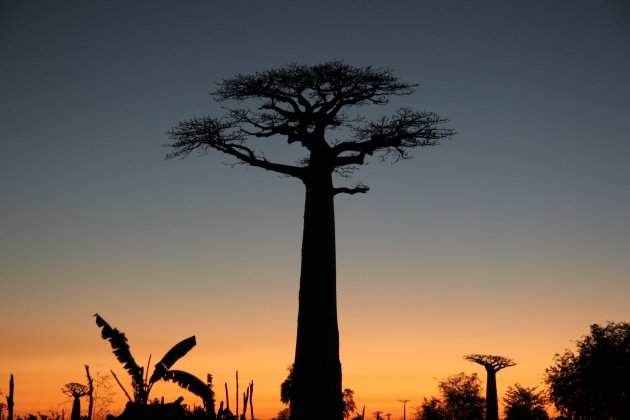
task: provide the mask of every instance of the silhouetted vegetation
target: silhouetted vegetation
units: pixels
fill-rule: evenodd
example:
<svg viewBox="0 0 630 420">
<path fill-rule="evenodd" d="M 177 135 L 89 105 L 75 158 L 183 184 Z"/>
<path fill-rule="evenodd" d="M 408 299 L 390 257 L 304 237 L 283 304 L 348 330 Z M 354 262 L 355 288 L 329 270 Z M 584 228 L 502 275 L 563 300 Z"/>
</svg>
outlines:
<svg viewBox="0 0 630 420">
<path fill-rule="evenodd" d="M 81 420 L 80 398 L 88 395 L 88 386 L 78 383 L 68 383 L 62 388 L 62 392 L 73 399 L 72 409 L 71 414 L 71 420 Z"/>
<path fill-rule="evenodd" d="M 464 357 L 467 360 L 478 364 L 484 367 L 487 373 L 486 394 L 486 420 L 499 420 L 498 409 L 498 403 L 496 379 L 496 373 L 505 368 L 513 366 L 516 364 L 513 360 L 500 356 L 492 355 L 471 354 Z"/>
<path fill-rule="evenodd" d="M 85 365 L 86 373 L 88 384 L 87 396 L 89 402 L 87 420 L 92 420 L 92 416 L 94 407 L 94 385 L 93 380 L 90 373 L 88 365 Z"/>
<path fill-rule="evenodd" d="M 112 383 L 113 377 L 111 374 L 102 374 L 98 371 L 97 371 L 94 378 L 93 402 L 92 413 L 94 419 L 104 419 L 109 412 L 109 410 L 113 403 L 115 394 L 114 387 Z"/>
<path fill-rule="evenodd" d="M 415 420 L 436 420 L 457 419 L 480 420 L 484 419 L 485 401 L 481 394 L 481 382 L 476 374 L 468 375 L 463 372 L 450 376 L 438 383 L 439 397 L 432 396 L 428 400 L 426 397 L 417 409 Z"/>
<path fill-rule="evenodd" d="M 14 400 L 14 378 L 12 373 L 10 376 L 9 390 L 9 394 L 6 396 L 7 404 L 7 408 L 8 420 L 13 420 Z"/>
<path fill-rule="evenodd" d="M 630 324 L 609 322 L 604 327 L 597 324 L 591 325 L 591 334 L 577 341 L 577 352 L 567 350 L 561 355 L 556 353 L 554 365 L 546 370 L 545 382 L 549 387 L 551 401 L 562 414 L 572 419 L 630 419 Z"/>
<path fill-rule="evenodd" d="M 279 412 L 276 418 L 277 420 L 288 419 L 290 416 L 291 408 L 290 404 L 291 404 L 290 398 L 293 379 L 293 365 L 290 365 L 287 369 L 288 372 L 287 377 L 281 384 L 280 389 L 280 401 L 289 406 Z M 343 397 L 343 417 L 347 420 L 351 415 L 356 413 L 356 404 L 354 400 L 354 391 L 349 388 L 345 388 L 342 393 Z"/>
<path fill-rule="evenodd" d="M 89 370 L 89 366 L 85 364 L 86 375 L 88 384 L 86 385 L 75 382 L 65 384 L 61 391 L 64 394 L 72 399 L 71 420 L 79 420 L 83 419 L 88 420 L 92 419 L 94 404 L 94 384 Z M 87 416 L 83 417 L 81 415 L 81 408 L 80 399 L 83 397 L 88 397 L 88 405 Z M 39 417 L 43 416 L 41 413 Z M 54 418 L 55 416 L 50 416 Z"/>
<path fill-rule="evenodd" d="M 344 418 L 349 418 L 356 410 L 356 404 L 354 401 L 354 391 L 348 387 L 343 390 L 343 405 L 344 403 L 343 414 Z"/>
<path fill-rule="evenodd" d="M 453 134 L 452 130 L 442 127 L 447 120 L 431 112 L 418 112 L 403 107 L 391 116 L 367 122 L 361 116 L 349 114 L 349 110 L 365 105 L 383 105 L 389 103 L 391 96 L 411 95 L 417 85 L 400 82 L 390 69 L 360 68 L 333 61 L 313 66 L 291 64 L 281 68 L 223 80 L 212 94 L 216 101 L 253 101 L 253 108 L 227 108 L 227 116 L 196 118 L 180 123 L 169 132 L 172 150 L 166 157 L 180 157 L 196 151 L 204 153 L 211 149 L 230 155 L 239 163 L 257 167 L 298 179 L 304 184 L 306 191 L 300 279 L 298 325 L 291 396 L 291 418 L 297 420 L 320 418 L 324 412 L 328 420 L 341 420 L 343 416 L 343 403 L 336 302 L 336 270 L 334 196 L 343 193 L 348 194 L 365 193 L 369 188 L 360 184 L 353 187 L 334 187 L 333 174 L 347 178 L 372 155 L 378 154 L 382 160 L 396 161 L 409 158 L 413 148 L 436 145 L 438 141 Z M 288 143 L 302 146 L 305 156 L 295 164 L 277 163 L 269 160 L 248 141 L 282 136 Z"/>
<path fill-rule="evenodd" d="M 397 400 L 403 404 L 403 420 L 406 420 L 406 409 L 407 403 L 411 400 L 405 399 L 403 399 Z"/>
<path fill-rule="evenodd" d="M 205 383 L 193 375 L 186 372 L 171 369 L 175 362 L 185 355 L 197 344 L 194 335 L 181 341 L 168 351 L 164 357 L 154 366 L 153 374 L 149 377 L 149 371 L 145 373 L 144 368 L 138 365 L 131 354 L 125 334 L 110 326 L 103 318 L 96 314 L 96 324 L 102 328 L 102 338 L 109 341 L 114 353 L 132 378 L 133 400 L 112 371 L 112 374 L 129 400 L 120 419 L 138 419 L 142 418 L 155 419 L 159 412 L 167 413 L 165 418 L 175 418 L 184 412 L 179 400 L 170 404 L 153 404 L 149 407 L 149 394 L 154 384 L 160 380 L 171 381 L 201 398 L 209 418 L 213 419 L 216 417 L 214 403 L 214 392 L 212 388 L 211 378 L 208 374 L 208 383 Z"/>
<path fill-rule="evenodd" d="M 546 410 L 547 399 L 543 391 L 537 391 L 535 387 L 527 388 L 517 383 L 512 387 L 508 387 L 503 400 L 505 404 L 505 420 L 547 420 L 550 419 Z"/>
<path fill-rule="evenodd" d="M 505 420 L 547 420 L 551 418 L 546 409 L 552 402 L 561 415 L 554 420 L 618 420 L 629 419 L 628 393 L 630 370 L 630 324 L 609 322 L 604 326 L 591 324 L 591 334 L 577 341 L 577 352 L 566 350 L 562 355 L 556 354 L 554 365 L 546 370 L 545 381 L 549 389 L 539 391 L 537 387 L 525 387 L 517 383 L 509 387 L 503 397 Z M 128 371 L 141 371 L 142 382 L 137 385 L 132 373 L 132 386 L 141 388 L 134 391 L 134 395 L 144 392 L 142 405 L 125 391 L 129 401 L 120 416 L 107 415 L 107 420 L 168 420 L 193 419 L 216 420 L 241 420 L 254 419 L 253 399 L 254 383 L 250 380 L 241 397 L 238 370 L 236 374 L 236 410 L 231 412 L 227 381 L 225 385 L 225 402 L 221 401 L 218 411 L 214 411 L 213 377 L 208 375 L 206 384 L 188 373 L 170 369 L 173 365 L 195 345 L 194 336 L 177 344 L 157 363 L 151 376 L 133 361 L 125 335 L 112 327 L 100 316 L 95 315 L 104 339 L 109 340 L 115 355 Z M 482 420 L 486 414 L 486 400 L 482 395 L 481 381 L 475 373 L 471 375 L 461 372 L 438 382 L 439 395 L 426 398 L 415 409 L 414 420 Z M 112 402 L 110 376 L 97 373 L 94 381 L 86 364 L 87 384 L 72 382 L 62 388 L 63 393 L 73 399 L 70 420 L 90 420 L 92 409 L 97 410 L 96 418 L 104 419 L 105 412 Z M 204 407 L 182 405 L 183 396 L 170 403 L 148 397 L 150 386 L 159 380 L 173 381 L 198 396 L 203 396 Z M 465 355 L 465 359 L 482 365 L 489 371 L 495 373 L 503 368 L 515 365 L 514 361 L 501 356 L 481 355 Z M 273 420 L 288 420 L 291 415 L 291 391 L 295 372 L 291 364 L 286 378 L 280 386 L 280 400 L 290 406 L 280 412 Z M 354 399 L 354 391 L 346 387 L 343 391 L 344 419 L 365 420 L 365 405 L 359 415 Z M 66 409 L 50 409 L 50 414 L 26 415 L 15 420 L 64 420 Z M 6 404 L 0 401 L 0 420 L 5 420 L 4 414 L 13 404 L 15 383 L 11 374 Z M 80 398 L 92 396 L 86 416 L 81 416 Z M 376 419 L 385 420 L 399 415 L 376 410 L 371 412 Z M 411 400 L 397 400 L 403 404 L 403 420 L 406 416 L 406 405 Z M 318 413 L 316 418 L 327 419 L 326 413 Z M 6 419 L 15 418 L 12 409 Z"/>
</svg>

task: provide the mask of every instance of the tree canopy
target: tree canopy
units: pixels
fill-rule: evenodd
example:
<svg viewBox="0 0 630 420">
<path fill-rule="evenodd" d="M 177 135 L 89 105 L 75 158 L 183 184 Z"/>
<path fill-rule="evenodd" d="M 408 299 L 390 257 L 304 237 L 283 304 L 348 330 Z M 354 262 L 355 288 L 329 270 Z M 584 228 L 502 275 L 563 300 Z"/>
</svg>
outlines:
<svg viewBox="0 0 630 420">
<path fill-rule="evenodd" d="M 511 359 L 501 356 L 495 355 L 475 354 L 465 355 L 464 358 L 465 360 L 482 365 L 487 370 L 497 372 L 502 369 L 516 365 L 516 362 Z"/>
<path fill-rule="evenodd" d="M 472 420 L 481 420 L 484 418 L 485 400 L 481 393 L 482 391 L 481 382 L 476 373 L 468 375 L 461 371 L 461 373 L 450 376 L 438 383 L 439 397 L 433 396 L 428 399 L 426 397 L 418 408 L 415 418 L 419 420 L 467 419 Z"/>
<path fill-rule="evenodd" d="M 418 112 L 408 108 L 401 108 L 392 114 L 368 122 L 361 114 L 351 114 L 347 110 L 367 105 L 388 105 L 391 96 L 411 95 L 417 85 L 399 81 L 391 69 L 351 66 L 340 61 L 332 61 L 312 66 L 294 64 L 249 75 L 241 74 L 221 82 L 211 95 L 218 102 L 232 101 L 240 104 L 251 100 L 256 108 L 227 107 L 225 116 L 194 118 L 180 123 L 168 132 L 173 142 L 167 145 L 172 149 L 166 158 L 183 157 L 194 151 L 204 153 L 213 148 L 235 158 L 238 163 L 254 166 L 304 180 L 309 174 L 308 166 L 314 155 L 325 160 L 329 169 L 342 176 L 349 176 L 369 156 L 376 154 L 383 160 L 390 159 L 395 161 L 412 157 L 412 148 L 436 145 L 440 139 L 453 135 L 455 131 L 442 126 L 448 120 L 432 112 Z M 290 145 L 296 143 L 308 151 L 307 156 L 293 164 L 269 161 L 259 148 L 250 145 L 247 140 L 268 138 L 282 135 Z M 338 188 L 335 193 L 367 192 L 367 187 L 359 186 L 354 188 Z M 345 138 L 326 138 L 327 132 L 342 129 Z"/>
<path fill-rule="evenodd" d="M 503 399 L 505 404 L 505 420 L 548 420 L 549 418 L 545 408 L 547 399 L 543 391 L 537 391 L 536 387 L 524 387 L 517 383 L 513 386 L 507 388 L 505 395 Z"/>
<path fill-rule="evenodd" d="M 546 370 L 545 381 L 549 387 L 550 399 L 561 413 L 576 419 L 614 419 L 630 418 L 630 324 L 622 322 L 618 323 L 610 322 L 603 326 L 596 324 L 591 325 L 591 333 L 577 341 L 577 352 L 569 350 L 555 356 L 554 365 Z"/>
</svg>

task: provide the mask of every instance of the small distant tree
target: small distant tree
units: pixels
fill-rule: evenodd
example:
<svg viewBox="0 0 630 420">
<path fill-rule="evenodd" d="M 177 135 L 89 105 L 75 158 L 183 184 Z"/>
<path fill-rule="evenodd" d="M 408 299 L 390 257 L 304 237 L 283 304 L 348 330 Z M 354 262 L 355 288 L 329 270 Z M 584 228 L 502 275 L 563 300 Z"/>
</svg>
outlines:
<svg viewBox="0 0 630 420">
<path fill-rule="evenodd" d="M 343 414 L 344 418 L 349 418 L 356 410 L 356 405 L 354 401 L 354 391 L 348 387 L 343 390 L 343 401 L 344 405 Z"/>
<path fill-rule="evenodd" d="M 469 375 L 462 373 L 450 376 L 438 383 L 439 397 L 432 396 L 428 399 L 424 398 L 422 403 L 416 407 L 415 420 L 458 420 L 462 419 L 471 420 L 482 420 L 484 417 L 485 399 L 481 396 L 481 382 L 476 373 Z"/>
<path fill-rule="evenodd" d="M 62 392 L 73 399 L 72 409 L 71 414 L 71 420 L 81 420 L 81 415 L 80 398 L 88 395 L 89 388 L 85 385 L 78 383 L 68 383 L 62 388 Z"/>
<path fill-rule="evenodd" d="M 407 403 L 411 400 L 405 399 L 399 399 L 398 401 L 402 403 L 403 405 L 403 420 L 406 420 L 406 407 Z"/>
<path fill-rule="evenodd" d="M 290 405 L 290 395 L 293 377 L 293 366 L 292 364 L 286 368 L 288 372 L 286 379 L 281 383 L 280 392 L 280 401 L 287 405 Z"/>
<path fill-rule="evenodd" d="M 548 420 L 549 416 L 545 408 L 547 401 L 546 397 L 542 391 L 536 391 L 536 387 L 526 388 L 517 383 L 513 387 L 509 386 L 503 399 L 505 406 L 505 420 Z"/>
<path fill-rule="evenodd" d="M 291 408 L 290 406 L 291 402 L 290 398 L 293 379 L 293 364 L 287 367 L 288 374 L 286 379 L 281 383 L 280 390 L 280 401 L 289 406 L 278 413 L 277 419 L 281 419 L 290 414 Z M 349 388 L 345 388 L 342 393 L 343 397 L 343 417 L 346 418 L 350 417 L 356 410 L 356 404 L 354 400 L 354 391 Z"/>
<path fill-rule="evenodd" d="M 93 400 L 94 398 L 93 417 L 96 420 L 101 420 L 105 419 L 114 400 L 116 394 L 114 384 L 112 383 L 113 377 L 109 374 L 103 374 L 97 371 L 94 378 L 94 387 Z"/>
<path fill-rule="evenodd" d="M 571 418 L 595 420 L 604 419 L 630 419 L 630 324 L 623 322 L 618 323 L 610 322 L 603 326 L 596 324 L 591 325 L 591 334 L 577 341 L 577 352 L 566 350 L 563 355 L 556 354 L 553 367 L 546 369 L 545 382 L 548 386 L 550 399 L 558 410 L 564 415 Z"/>
<path fill-rule="evenodd" d="M 424 398 L 422 403 L 416 408 L 416 413 L 414 417 L 415 420 L 444 420 L 448 418 L 448 414 L 445 407 L 443 402 L 438 398 L 433 396 L 428 399 Z"/>
<path fill-rule="evenodd" d="M 498 420 L 498 403 L 496 377 L 496 373 L 502 369 L 516 365 L 514 361 L 506 357 L 493 355 L 471 354 L 463 357 L 467 360 L 478 364 L 484 367 L 487 373 L 486 396 L 486 420 Z"/>
<path fill-rule="evenodd" d="M 444 407 L 448 415 L 455 419 L 459 419 L 480 420 L 484 418 L 484 413 L 485 401 L 481 394 L 481 382 L 475 372 L 470 376 L 462 372 L 458 374 L 450 376 L 443 381 L 439 382 L 438 387 L 444 403 Z"/>
</svg>

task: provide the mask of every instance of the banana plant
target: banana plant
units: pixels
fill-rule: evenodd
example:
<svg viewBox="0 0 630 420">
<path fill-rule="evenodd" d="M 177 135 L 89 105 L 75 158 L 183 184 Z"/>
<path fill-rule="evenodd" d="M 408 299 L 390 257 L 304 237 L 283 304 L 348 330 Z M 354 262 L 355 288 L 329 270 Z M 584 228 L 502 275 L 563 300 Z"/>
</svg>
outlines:
<svg viewBox="0 0 630 420">
<path fill-rule="evenodd" d="M 196 344 L 195 335 L 183 340 L 171 348 L 154 367 L 153 374 L 149 378 L 148 369 L 145 375 L 144 368 L 138 365 L 132 356 L 125 334 L 109 325 L 99 314 L 95 314 L 97 326 L 102 328 L 101 334 L 103 339 L 109 340 L 113 353 L 131 377 L 134 397 L 133 402 L 139 405 L 146 405 L 149 400 L 149 394 L 154 384 L 160 380 L 171 381 L 201 398 L 208 413 L 214 414 L 214 393 L 211 387 L 211 382 L 205 383 L 190 373 L 170 369 L 176 362 L 190 351 Z M 119 382 L 130 401 L 132 400 Z"/>
</svg>

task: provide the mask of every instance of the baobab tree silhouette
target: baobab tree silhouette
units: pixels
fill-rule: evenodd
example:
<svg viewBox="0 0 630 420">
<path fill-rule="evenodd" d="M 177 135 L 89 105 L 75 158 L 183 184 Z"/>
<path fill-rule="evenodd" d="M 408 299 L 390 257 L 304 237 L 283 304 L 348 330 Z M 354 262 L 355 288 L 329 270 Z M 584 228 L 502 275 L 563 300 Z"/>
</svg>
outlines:
<svg viewBox="0 0 630 420">
<path fill-rule="evenodd" d="M 502 369 L 516 365 L 516 363 L 512 360 L 501 356 L 491 355 L 471 354 L 463 357 L 464 359 L 481 365 L 484 367 L 487 373 L 486 398 L 486 420 L 498 420 L 498 403 L 496 379 L 496 373 Z"/>
<path fill-rule="evenodd" d="M 88 386 L 78 383 L 68 383 L 62 388 L 62 392 L 66 395 L 73 398 L 73 401 L 71 415 L 71 420 L 80 420 L 81 417 L 80 412 L 80 398 L 88 395 L 89 390 Z"/>
<path fill-rule="evenodd" d="M 406 404 L 411 400 L 407 399 L 401 399 L 397 401 L 401 402 L 403 405 L 403 420 L 406 420 Z"/>
<path fill-rule="evenodd" d="M 339 60 L 312 66 L 294 64 L 249 75 L 241 74 L 221 82 L 212 95 L 218 101 L 254 102 L 255 108 L 227 108 L 225 116 L 197 118 L 182 122 L 169 131 L 171 151 L 166 158 L 183 157 L 194 151 L 204 153 L 213 148 L 235 158 L 238 163 L 257 167 L 298 179 L 306 189 L 301 261 L 297 336 L 290 401 L 292 420 L 306 420 L 324 417 L 333 420 L 341 420 L 343 416 L 342 384 L 337 314 L 334 197 L 338 194 L 354 194 L 368 192 L 368 186 L 358 184 L 353 187 L 336 187 L 333 182 L 333 174 L 347 178 L 375 152 L 383 160 L 397 161 L 411 157 L 411 148 L 436 145 L 438 141 L 453 134 L 451 129 L 443 128 L 446 119 L 430 112 L 418 112 L 403 107 L 390 116 L 367 122 L 361 116 L 348 114 L 348 110 L 365 105 L 383 105 L 389 103 L 390 97 L 413 94 L 416 85 L 398 81 L 391 70 L 353 67 Z M 282 137 L 290 144 L 301 145 L 306 156 L 295 164 L 272 162 L 257 148 L 250 144 L 252 139 L 266 139 Z"/>
</svg>

